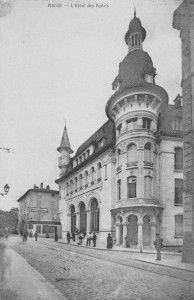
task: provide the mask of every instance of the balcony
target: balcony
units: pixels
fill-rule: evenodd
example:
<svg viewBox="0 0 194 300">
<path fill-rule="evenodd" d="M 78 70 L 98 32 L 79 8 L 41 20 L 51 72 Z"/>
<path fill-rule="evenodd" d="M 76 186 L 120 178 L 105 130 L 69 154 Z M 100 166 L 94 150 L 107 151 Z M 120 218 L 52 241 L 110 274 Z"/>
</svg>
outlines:
<svg viewBox="0 0 194 300">
<path fill-rule="evenodd" d="M 144 167 L 149 168 L 153 168 L 154 163 L 149 161 L 143 161 L 144 165 Z"/>
<path fill-rule="evenodd" d="M 121 166 L 117 167 L 117 168 L 116 170 L 117 174 L 122 171 L 122 166 L 120 165 Z"/>
<path fill-rule="evenodd" d="M 133 161 L 135 162 L 130 162 L 126 163 L 126 169 L 137 168 L 138 166 L 138 161 Z"/>
</svg>

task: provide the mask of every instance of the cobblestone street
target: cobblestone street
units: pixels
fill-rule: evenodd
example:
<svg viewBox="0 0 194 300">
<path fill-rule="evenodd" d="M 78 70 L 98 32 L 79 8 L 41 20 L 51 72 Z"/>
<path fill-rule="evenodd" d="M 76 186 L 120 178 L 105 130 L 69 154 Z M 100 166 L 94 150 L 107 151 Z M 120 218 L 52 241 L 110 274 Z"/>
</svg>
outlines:
<svg viewBox="0 0 194 300">
<path fill-rule="evenodd" d="M 98 299 L 102 300 L 109 299 L 159 299 L 194 299 L 194 283 L 187 281 L 174 278 L 164 275 L 153 273 L 146 270 L 142 270 L 131 267 L 118 264 L 115 255 L 115 262 L 106 261 L 105 256 L 109 251 L 96 250 L 104 259 L 100 259 L 90 256 L 91 249 L 87 249 L 84 247 L 72 247 L 72 249 L 67 245 L 47 240 L 39 239 L 37 243 L 32 239 L 28 239 L 27 243 L 23 243 L 20 237 L 10 239 L 10 246 L 27 260 L 27 262 L 45 277 L 49 281 L 62 293 L 69 299 L 83 300 L 88 299 Z M 85 254 L 77 253 L 78 250 L 87 253 Z M 121 255 L 126 255 L 122 253 Z"/>
</svg>

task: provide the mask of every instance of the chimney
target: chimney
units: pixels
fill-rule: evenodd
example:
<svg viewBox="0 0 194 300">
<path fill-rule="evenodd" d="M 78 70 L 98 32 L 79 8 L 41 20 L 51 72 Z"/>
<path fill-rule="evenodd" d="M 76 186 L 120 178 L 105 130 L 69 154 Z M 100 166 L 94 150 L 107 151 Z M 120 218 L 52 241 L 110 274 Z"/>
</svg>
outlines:
<svg viewBox="0 0 194 300">
<path fill-rule="evenodd" d="M 175 99 L 174 101 L 175 105 L 175 108 L 180 108 L 181 106 L 181 102 L 182 98 L 180 94 L 178 94 Z"/>
<path fill-rule="evenodd" d="M 50 186 L 48 185 L 47 184 L 46 189 L 50 190 Z"/>
<path fill-rule="evenodd" d="M 38 185 L 37 187 L 34 183 L 34 189 L 38 189 Z"/>
<path fill-rule="evenodd" d="M 43 189 L 43 183 L 41 183 L 40 186 L 41 189 Z"/>
</svg>

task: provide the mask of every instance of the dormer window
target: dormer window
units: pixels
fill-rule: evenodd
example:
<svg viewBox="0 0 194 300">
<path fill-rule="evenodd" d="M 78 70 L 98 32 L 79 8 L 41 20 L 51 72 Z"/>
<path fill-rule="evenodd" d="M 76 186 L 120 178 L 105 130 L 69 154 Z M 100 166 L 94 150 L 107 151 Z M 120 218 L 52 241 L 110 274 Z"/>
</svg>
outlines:
<svg viewBox="0 0 194 300">
<path fill-rule="evenodd" d="M 149 74 L 145 74 L 145 81 L 149 83 L 154 83 L 153 76 L 154 75 Z"/>
<path fill-rule="evenodd" d="M 102 148 L 103 147 L 105 142 L 105 138 L 104 138 L 100 139 L 100 140 L 97 145 L 98 149 Z"/>
<path fill-rule="evenodd" d="M 87 157 L 91 156 L 90 155 L 90 150 L 89 149 L 85 152 L 87 153 Z"/>
<path fill-rule="evenodd" d="M 173 130 L 183 130 L 182 124 L 182 120 L 177 118 L 178 119 L 174 119 L 172 122 L 172 126 Z"/>
</svg>

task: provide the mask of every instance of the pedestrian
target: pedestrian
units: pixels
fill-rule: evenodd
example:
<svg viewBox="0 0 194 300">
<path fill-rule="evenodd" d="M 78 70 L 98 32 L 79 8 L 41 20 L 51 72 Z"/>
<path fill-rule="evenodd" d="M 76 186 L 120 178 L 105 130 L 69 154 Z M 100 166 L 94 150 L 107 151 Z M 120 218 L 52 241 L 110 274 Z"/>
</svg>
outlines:
<svg viewBox="0 0 194 300">
<path fill-rule="evenodd" d="M 69 230 L 66 235 L 67 237 L 67 242 L 70 243 L 70 235 Z"/>
<path fill-rule="evenodd" d="M 35 241 L 37 241 L 37 237 L 38 235 L 36 231 L 34 237 L 35 237 Z"/>
<path fill-rule="evenodd" d="M 92 237 L 93 243 L 93 247 L 96 247 L 96 241 L 97 237 L 95 233 L 93 233 L 93 239 Z"/>
<path fill-rule="evenodd" d="M 85 239 L 86 234 L 86 230 L 84 230 L 83 233 L 83 238 Z"/>
<path fill-rule="evenodd" d="M 23 242 L 27 242 L 27 236 L 28 234 L 26 230 L 23 232 Z"/>
<path fill-rule="evenodd" d="M 75 232 L 73 230 L 72 235 L 72 239 L 74 243 L 75 241 Z"/>
<path fill-rule="evenodd" d="M 58 241 L 58 235 L 59 234 L 55 233 L 55 241 Z"/>
<path fill-rule="evenodd" d="M 87 239 L 86 244 L 87 247 L 89 245 L 90 247 L 91 240 L 91 236 L 92 238 L 91 233 L 90 231 L 89 234 L 86 235 Z"/>
<path fill-rule="evenodd" d="M 157 251 L 157 256 L 156 260 L 161 260 L 161 249 L 163 246 L 163 239 L 160 238 L 159 233 L 157 233 L 156 236 L 156 240 L 154 242 L 155 247 Z"/>
<path fill-rule="evenodd" d="M 108 249 L 112 249 L 113 245 L 113 241 L 111 236 L 109 232 L 107 239 L 107 247 Z"/>
<path fill-rule="evenodd" d="M 82 231 L 80 231 L 79 238 L 80 243 L 82 246 L 83 235 Z"/>
</svg>

